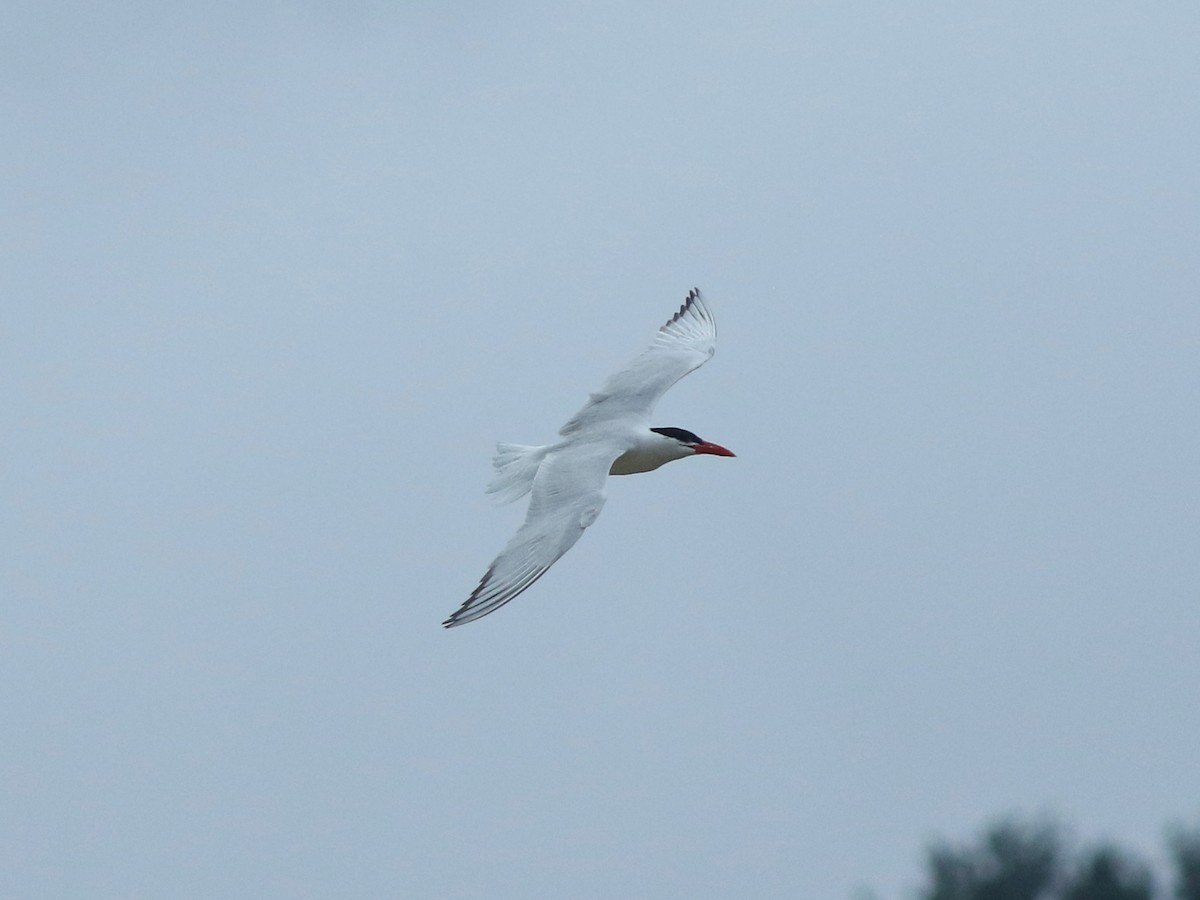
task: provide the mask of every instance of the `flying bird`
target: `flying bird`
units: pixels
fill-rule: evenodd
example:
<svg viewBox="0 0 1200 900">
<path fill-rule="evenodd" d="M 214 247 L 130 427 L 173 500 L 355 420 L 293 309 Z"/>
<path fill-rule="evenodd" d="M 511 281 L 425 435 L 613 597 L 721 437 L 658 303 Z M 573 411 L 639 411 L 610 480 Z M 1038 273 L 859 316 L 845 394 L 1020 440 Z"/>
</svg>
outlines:
<svg viewBox="0 0 1200 900">
<path fill-rule="evenodd" d="M 471 622 L 495 611 L 530 587 L 575 544 L 599 514 L 605 502 L 604 487 L 608 476 L 649 472 L 673 460 L 703 454 L 732 457 L 736 454 L 683 428 L 649 426 L 649 417 L 657 401 L 673 384 L 708 361 L 715 352 L 716 331 L 713 316 L 697 289 L 692 289 L 677 313 L 659 329 L 652 344 L 625 368 L 614 374 L 560 430 L 560 441 L 542 447 L 500 443 L 493 461 L 495 476 L 487 490 L 507 503 L 531 493 L 526 519 L 462 606 L 441 624 L 448 628 Z"/>
</svg>

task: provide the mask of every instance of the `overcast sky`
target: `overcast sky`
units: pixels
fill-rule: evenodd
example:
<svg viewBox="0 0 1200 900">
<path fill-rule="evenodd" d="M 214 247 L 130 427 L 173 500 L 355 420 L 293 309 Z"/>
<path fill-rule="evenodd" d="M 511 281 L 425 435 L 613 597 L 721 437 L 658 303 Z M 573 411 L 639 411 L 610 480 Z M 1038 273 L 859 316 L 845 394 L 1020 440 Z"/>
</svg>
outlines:
<svg viewBox="0 0 1200 900">
<path fill-rule="evenodd" d="M 1200 8 L 1190 3 L 87 4 L 19 1 L 8 6 L 2 33 L 0 419 L 0 894 L 60 898 L 794 898 L 905 897 L 921 883 L 921 850 L 932 837 L 963 838 L 1003 812 L 1061 815 L 1086 841 L 1104 837 L 1156 854 L 1166 825 L 1200 818 Z M 736 451 L 610 482 L 604 515 L 544 580 L 496 615 L 447 633 L 438 623 L 461 603 L 524 514 L 485 497 L 494 440 L 546 443 L 608 374 L 644 347 L 694 284 L 709 297 L 721 331 L 716 358 L 666 395 L 654 424 L 687 428 Z"/>
</svg>

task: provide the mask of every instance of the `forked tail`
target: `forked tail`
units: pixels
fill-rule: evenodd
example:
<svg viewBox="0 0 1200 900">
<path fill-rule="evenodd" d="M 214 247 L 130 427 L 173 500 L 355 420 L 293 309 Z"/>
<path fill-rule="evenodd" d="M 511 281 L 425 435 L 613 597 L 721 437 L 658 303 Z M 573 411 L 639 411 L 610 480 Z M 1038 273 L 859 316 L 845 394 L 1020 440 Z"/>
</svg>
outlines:
<svg viewBox="0 0 1200 900">
<path fill-rule="evenodd" d="M 497 446 L 497 452 L 493 459 L 495 474 L 487 489 L 487 493 L 495 494 L 498 503 L 508 503 L 521 498 L 531 490 L 536 473 L 549 448 L 545 446 L 530 446 L 499 442 Z"/>
</svg>

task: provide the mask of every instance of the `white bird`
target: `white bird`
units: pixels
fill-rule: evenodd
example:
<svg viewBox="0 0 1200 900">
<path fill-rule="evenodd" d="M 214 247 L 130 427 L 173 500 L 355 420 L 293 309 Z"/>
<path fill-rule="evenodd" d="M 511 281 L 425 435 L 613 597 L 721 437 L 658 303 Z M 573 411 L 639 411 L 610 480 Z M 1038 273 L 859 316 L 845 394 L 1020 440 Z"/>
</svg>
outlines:
<svg viewBox="0 0 1200 900">
<path fill-rule="evenodd" d="M 681 428 L 649 426 L 649 416 L 660 397 L 680 379 L 706 362 L 715 352 L 716 331 L 713 317 L 697 289 L 691 290 L 678 312 L 660 328 L 651 346 L 613 376 L 560 431 L 561 441 L 537 447 L 499 443 L 493 463 L 497 473 L 487 490 L 507 502 L 532 493 L 526 519 L 462 606 L 442 623 L 447 628 L 471 622 L 495 611 L 530 587 L 575 544 L 600 513 L 605 501 L 604 488 L 608 475 L 624 475 L 651 471 L 670 461 L 700 454 L 733 457 L 734 453 Z"/>
</svg>

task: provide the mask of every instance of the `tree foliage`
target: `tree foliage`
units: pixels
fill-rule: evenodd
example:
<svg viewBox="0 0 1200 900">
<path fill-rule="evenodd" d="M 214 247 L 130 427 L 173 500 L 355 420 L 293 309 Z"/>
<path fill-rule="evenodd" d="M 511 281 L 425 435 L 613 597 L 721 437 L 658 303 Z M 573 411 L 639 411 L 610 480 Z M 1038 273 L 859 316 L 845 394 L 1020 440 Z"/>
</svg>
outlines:
<svg viewBox="0 0 1200 900">
<path fill-rule="evenodd" d="M 987 832 L 977 847 L 955 848 L 945 845 L 936 846 L 929 851 L 929 867 L 933 885 L 925 895 L 928 900 L 1042 900 L 1053 883 L 1059 852 L 1057 834 L 1051 826 L 1024 826 L 1011 821 L 998 824 Z"/>
<path fill-rule="evenodd" d="M 920 900 L 1166 900 L 1167 894 L 1159 893 L 1150 866 L 1115 845 L 1104 844 L 1073 854 L 1068 852 L 1058 828 L 1050 824 L 1030 824 L 1008 819 L 991 826 L 973 843 L 960 847 L 941 842 L 930 847 L 927 854 L 927 884 L 919 895 Z M 1171 895 L 1176 900 L 1200 900 L 1200 828 L 1193 831 L 1175 830 L 1169 842 L 1174 873 Z"/>
<path fill-rule="evenodd" d="M 1191 831 L 1176 828 L 1170 841 L 1173 860 L 1175 867 L 1175 897 L 1179 900 L 1200 900 L 1200 826 Z"/>
<path fill-rule="evenodd" d="M 1128 857 L 1115 847 L 1107 846 L 1092 851 L 1079 863 L 1075 872 L 1061 892 L 1062 900 L 1153 900 L 1155 894 L 1153 877 L 1146 866 Z"/>
</svg>

